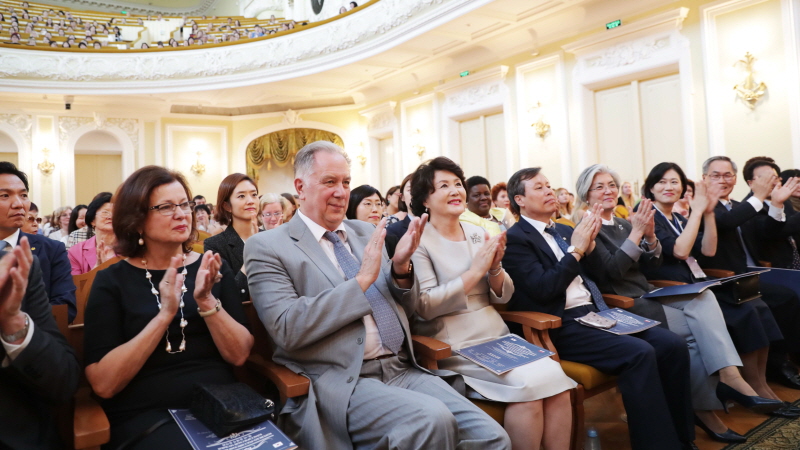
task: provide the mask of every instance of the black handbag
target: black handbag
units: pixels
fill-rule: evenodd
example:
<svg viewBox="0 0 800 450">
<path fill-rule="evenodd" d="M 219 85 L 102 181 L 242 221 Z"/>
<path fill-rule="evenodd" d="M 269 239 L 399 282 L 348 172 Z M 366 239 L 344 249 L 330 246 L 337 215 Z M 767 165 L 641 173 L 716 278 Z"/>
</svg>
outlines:
<svg viewBox="0 0 800 450">
<path fill-rule="evenodd" d="M 263 397 L 246 384 L 238 383 L 218 385 L 213 384 L 197 383 L 194 388 L 190 408 L 191 413 L 219 437 L 227 436 L 233 432 L 264 421 L 268 419 L 274 420 L 275 405 L 272 401 Z"/>
<path fill-rule="evenodd" d="M 759 274 L 754 274 L 750 276 L 745 276 L 726 283 L 720 286 L 715 286 L 712 290 L 716 295 L 718 299 L 728 303 L 738 305 L 761 297 L 759 278 Z"/>
</svg>

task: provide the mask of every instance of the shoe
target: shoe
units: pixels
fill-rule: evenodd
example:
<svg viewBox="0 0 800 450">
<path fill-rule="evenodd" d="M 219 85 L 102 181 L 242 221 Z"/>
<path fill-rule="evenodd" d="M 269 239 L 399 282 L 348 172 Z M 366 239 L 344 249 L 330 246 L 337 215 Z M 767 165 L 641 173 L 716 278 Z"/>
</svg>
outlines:
<svg viewBox="0 0 800 450">
<path fill-rule="evenodd" d="M 682 445 L 682 450 L 699 450 L 699 448 L 694 444 L 695 443 L 691 441 L 689 442 L 684 442 Z"/>
<path fill-rule="evenodd" d="M 779 367 L 768 370 L 768 378 L 771 380 L 779 383 L 790 388 L 800 390 L 800 375 L 797 366 L 787 359 Z"/>
<path fill-rule="evenodd" d="M 717 433 L 713 431 L 702 422 L 699 417 L 695 415 L 695 424 L 708 434 L 711 439 L 719 442 L 728 443 L 738 443 L 745 442 L 746 438 L 743 436 L 728 428 L 724 433 Z"/>
<path fill-rule="evenodd" d="M 800 413 L 800 407 L 792 405 L 791 403 L 785 401 L 783 402 L 784 406 L 782 409 L 786 409 L 792 411 L 798 411 L 796 412 Z"/>
<path fill-rule="evenodd" d="M 800 417 L 800 410 L 794 407 L 783 406 L 783 407 L 769 413 L 770 415 L 789 419 L 795 419 Z"/>
<path fill-rule="evenodd" d="M 779 409 L 784 407 L 783 401 L 770 399 L 758 396 L 747 396 L 737 391 L 724 383 L 718 382 L 716 389 L 716 395 L 722 404 L 726 413 L 728 413 L 727 401 L 731 400 L 749 409 L 754 412 L 762 414 L 768 414 Z"/>
</svg>

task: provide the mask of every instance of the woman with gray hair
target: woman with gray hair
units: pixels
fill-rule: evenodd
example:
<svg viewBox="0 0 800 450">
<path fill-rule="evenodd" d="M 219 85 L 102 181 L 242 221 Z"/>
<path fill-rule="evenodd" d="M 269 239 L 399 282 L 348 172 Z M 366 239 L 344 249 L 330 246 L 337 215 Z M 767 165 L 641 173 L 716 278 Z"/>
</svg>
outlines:
<svg viewBox="0 0 800 450">
<path fill-rule="evenodd" d="M 284 224 L 284 217 L 291 217 L 290 207 L 292 208 L 287 199 L 276 193 L 266 193 L 261 197 L 259 209 L 260 218 L 264 230 L 270 230 Z"/>
<path fill-rule="evenodd" d="M 737 368 L 743 365 L 728 331 L 718 303 L 713 293 L 707 290 L 699 294 L 659 297 L 659 302 L 647 301 L 660 305 L 669 329 L 685 339 L 689 348 L 691 368 L 692 401 L 696 412 L 695 422 L 715 439 L 727 442 L 741 442 L 745 439 L 722 424 L 713 411 L 725 408 L 726 400 L 734 400 L 756 412 L 769 413 L 783 406 L 781 401 L 760 397 L 742 377 Z M 627 296 L 641 301 L 643 295 L 655 289 L 641 272 L 642 268 L 660 266 L 663 261 L 662 247 L 656 236 L 654 217 L 657 212 L 650 199 L 644 198 L 630 218 L 630 222 L 613 216 L 619 193 L 619 176 L 605 165 L 596 164 L 584 170 L 579 177 L 576 188 L 579 201 L 591 207 L 601 204 L 602 227 L 597 237 L 595 251 L 603 261 L 602 273 L 592 274 L 601 292 Z M 727 431 L 713 433 L 706 424 L 722 425 Z M 635 313 L 664 322 L 649 311 L 639 310 Z M 708 205 L 699 203 L 695 206 L 705 209 Z M 711 376 L 718 373 L 720 380 Z"/>
</svg>

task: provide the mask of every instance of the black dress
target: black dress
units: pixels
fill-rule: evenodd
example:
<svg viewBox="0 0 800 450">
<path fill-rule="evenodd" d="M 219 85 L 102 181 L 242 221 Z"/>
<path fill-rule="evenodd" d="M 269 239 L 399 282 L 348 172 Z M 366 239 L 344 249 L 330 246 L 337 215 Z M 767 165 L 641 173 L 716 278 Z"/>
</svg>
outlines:
<svg viewBox="0 0 800 450">
<path fill-rule="evenodd" d="M 116 448 L 123 442 L 138 435 L 155 423 L 170 416 L 166 409 L 188 408 L 193 385 L 198 382 L 231 383 L 236 381 L 231 366 L 222 357 L 203 318 L 199 316 L 193 295 L 196 277 L 202 258 L 186 266 L 188 274 L 184 283 L 188 290 L 184 296 L 184 314 L 188 324 L 186 328 L 186 352 L 167 354 L 165 339 L 161 338 L 158 345 L 137 374 L 123 390 L 110 399 L 102 400 L 102 406 L 111 423 L 111 441 L 103 448 Z M 99 272 L 92 286 L 85 313 L 85 362 L 87 366 L 100 361 L 106 354 L 135 337 L 159 313 L 157 303 L 143 269 L 138 268 L 123 260 Z M 245 315 L 235 285 L 234 277 L 227 263 L 223 262 L 221 281 L 212 288 L 212 293 L 221 303 L 226 312 L 238 322 L 246 325 Z M 170 420 L 133 448 L 191 448 L 174 421 Z M 181 340 L 179 310 L 169 327 L 169 336 L 173 351 L 177 350 Z M 150 270 L 153 284 L 157 288 L 166 270 Z"/>
<path fill-rule="evenodd" d="M 761 298 L 737 305 L 724 301 L 724 297 L 733 295 L 732 291 L 726 287 L 712 288 L 717 298 L 727 326 L 728 331 L 737 350 L 741 354 L 748 353 L 770 345 L 770 343 L 782 340 L 782 335 L 772 313 Z M 656 212 L 655 219 L 655 233 L 661 244 L 664 257 L 661 267 L 642 269 L 648 279 L 655 279 L 676 281 L 691 283 L 698 281 L 692 274 L 691 270 L 686 262 L 674 257 L 674 248 L 675 242 L 679 235 L 673 227 L 682 230 L 689 221 L 679 214 L 673 212 L 673 218 L 680 222 L 680 228 L 675 223 L 671 226 L 663 214 Z M 701 255 L 702 233 L 699 233 L 691 254 L 697 258 Z"/>
</svg>

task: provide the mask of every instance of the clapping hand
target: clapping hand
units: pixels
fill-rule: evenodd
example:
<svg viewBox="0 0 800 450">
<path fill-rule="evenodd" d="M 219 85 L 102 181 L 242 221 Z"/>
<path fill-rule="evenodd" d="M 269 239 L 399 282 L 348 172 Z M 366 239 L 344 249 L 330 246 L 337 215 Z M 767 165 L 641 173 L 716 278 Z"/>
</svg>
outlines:
<svg viewBox="0 0 800 450">
<path fill-rule="evenodd" d="M 170 261 L 170 265 L 159 284 L 159 289 L 161 305 L 161 312 L 172 318 L 179 308 L 181 295 L 181 290 L 184 280 L 184 276 L 177 271 L 183 261 L 182 256 L 173 256 Z"/>
<path fill-rule="evenodd" d="M 797 187 L 799 179 L 795 177 L 790 177 L 783 186 L 779 180 L 771 192 L 771 201 L 773 205 L 779 208 L 782 207 L 785 201 L 789 199 Z"/>
<path fill-rule="evenodd" d="M 652 201 L 648 199 L 643 199 L 638 206 L 638 211 L 633 214 L 630 218 L 633 229 L 629 236 L 630 240 L 638 245 L 639 242 L 643 236 L 647 242 L 655 242 L 656 238 L 655 233 L 654 216 L 656 211 L 652 206 Z"/>
<path fill-rule="evenodd" d="M 485 275 L 490 269 L 498 266 L 505 250 L 506 237 L 506 233 L 504 232 L 492 238 L 488 239 L 488 233 L 485 237 L 485 244 L 478 250 L 473 258 L 470 269 L 481 276 Z M 496 256 L 499 251 L 501 254 L 499 260 Z"/>
<path fill-rule="evenodd" d="M 20 244 L 0 260 L 0 330 L 5 334 L 12 334 L 17 331 L 15 324 L 21 328 L 24 323 L 24 317 L 21 312 L 21 303 L 27 289 L 28 277 L 33 260 L 30 246 L 27 237 L 21 237 Z"/>
<path fill-rule="evenodd" d="M 703 213 L 708 212 L 709 204 L 712 203 L 712 199 L 708 195 L 709 187 L 705 180 L 695 183 L 695 194 L 689 203 L 692 210 L 697 211 L 702 214 Z"/>
<path fill-rule="evenodd" d="M 587 210 L 583 218 L 575 228 L 570 241 L 572 245 L 582 252 L 589 253 L 593 250 L 594 241 L 602 226 L 602 220 L 601 216 L 602 210 L 602 204 L 597 203 Z"/>
<path fill-rule="evenodd" d="M 774 173 L 767 175 L 760 175 L 755 176 L 750 185 L 754 197 L 763 202 L 772 192 L 775 187 L 775 182 L 777 177 Z"/>
<path fill-rule="evenodd" d="M 379 275 L 382 261 L 382 255 L 386 233 L 386 220 L 384 217 L 378 224 L 369 241 L 365 247 L 362 257 L 361 267 L 355 278 L 364 292 L 373 284 Z M 409 232 L 412 230 L 409 225 Z"/>
<path fill-rule="evenodd" d="M 409 226 L 407 231 L 397 244 L 392 261 L 396 271 L 405 270 L 412 256 L 418 247 L 428 219 L 428 214 L 424 214 L 420 217 L 411 219 Z"/>
<path fill-rule="evenodd" d="M 201 265 L 196 277 L 194 293 L 194 297 L 200 309 L 205 311 L 211 309 L 215 306 L 216 301 L 211 292 L 212 287 L 219 281 L 222 262 L 219 254 L 215 254 L 208 250 L 202 257 Z"/>
<path fill-rule="evenodd" d="M 96 242 L 96 267 L 117 256 L 114 250 L 114 246 L 111 244 L 106 244 L 103 240 L 97 239 Z"/>
</svg>

